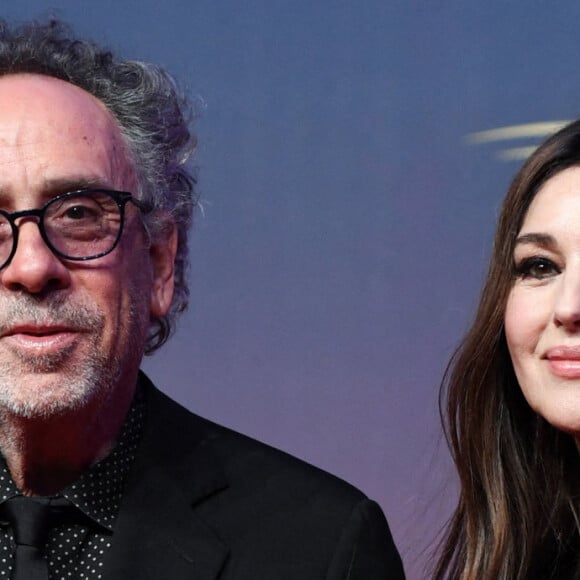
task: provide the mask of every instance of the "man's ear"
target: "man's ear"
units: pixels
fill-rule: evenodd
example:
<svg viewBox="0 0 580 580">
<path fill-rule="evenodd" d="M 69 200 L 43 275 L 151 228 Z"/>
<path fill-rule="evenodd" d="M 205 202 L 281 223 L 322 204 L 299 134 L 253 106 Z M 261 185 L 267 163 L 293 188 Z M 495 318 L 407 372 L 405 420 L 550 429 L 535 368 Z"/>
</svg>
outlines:
<svg viewBox="0 0 580 580">
<path fill-rule="evenodd" d="M 177 229 L 173 220 L 170 216 L 167 216 L 167 221 L 163 228 L 157 234 L 149 249 L 152 267 L 151 316 L 155 318 L 165 315 L 168 311 L 172 301 L 174 289 L 174 281 L 175 259 L 177 250 L 178 238 Z"/>
</svg>

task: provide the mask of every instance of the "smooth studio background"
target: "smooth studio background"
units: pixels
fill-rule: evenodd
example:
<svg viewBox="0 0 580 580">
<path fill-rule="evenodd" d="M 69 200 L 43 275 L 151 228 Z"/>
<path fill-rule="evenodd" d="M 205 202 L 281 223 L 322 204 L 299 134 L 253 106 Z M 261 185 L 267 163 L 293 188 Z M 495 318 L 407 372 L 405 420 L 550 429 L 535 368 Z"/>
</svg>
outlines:
<svg viewBox="0 0 580 580">
<path fill-rule="evenodd" d="M 170 69 L 200 105 L 198 167 L 204 213 L 198 215 L 191 243 L 191 305 L 171 343 L 144 366 L 161 387 L 194 411 L 282 448 L 351 481 L 383 504 L 411 580 L 429 577 L 423 569 L 430 547 L 455 498 L 454 476 L 440 432 L 437 408 L 438 386 L 445 364 L 471 317 L 485 267 L 499 202 L 520 162 L 499 160 L 501 149 L 533 144 L 534 139 L 468 144 L 467 134 L 500 126 L 572 118 L 580 114 L 580 4 L 570 1 L 407 2 L 386 0 L 173 0 L 102 0 L 98 2 L 22 0 L 2 3 L 1 15 L 12 21 L 56 15 L 70 22 L 77 30 L 130 58 L 157 62 Z"/>
</svg>

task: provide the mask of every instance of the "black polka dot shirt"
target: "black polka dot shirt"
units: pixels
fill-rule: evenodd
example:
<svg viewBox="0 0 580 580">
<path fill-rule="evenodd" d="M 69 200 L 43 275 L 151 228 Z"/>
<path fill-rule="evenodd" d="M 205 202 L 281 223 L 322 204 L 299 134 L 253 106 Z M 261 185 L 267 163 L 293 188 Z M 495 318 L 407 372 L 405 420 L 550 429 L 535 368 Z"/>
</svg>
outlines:
<svg viewBox="0 0 580 580">
<path fill-rule="evenodd" d="M 92 525 L 76 524 L 64 524 L 52 529 L 47 544 L 46 550 L 50 580 L 94 580 L 103 578 L 103 568 L 105 555 L 112 543 L 114 527 L 120 504 L 127 475 L 134 460 L 144 421 L 144 397 L 139 393 L 131 408 L 119 438 L 113 450 L 108 456 L 85 473 L 75 482 L 63 490 L 61 494 L 88 516 Z M 0 522 L 4 524 L 0 529 L 0 580 L 10 578 L 12 570 L 15 546 L 11 528 L 4 522 Z M 0 454 L 0 504 L 9 498 L 20 494 L 3 459 Z"/>
</svg>

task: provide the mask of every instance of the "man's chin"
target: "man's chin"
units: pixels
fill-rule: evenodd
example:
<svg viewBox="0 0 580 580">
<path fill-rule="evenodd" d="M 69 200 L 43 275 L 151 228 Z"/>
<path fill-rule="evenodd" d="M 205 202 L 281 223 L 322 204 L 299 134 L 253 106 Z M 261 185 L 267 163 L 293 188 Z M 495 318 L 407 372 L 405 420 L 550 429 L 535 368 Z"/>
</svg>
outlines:
<svg viewBox="0 0 580 580">
<path fill-rule="evenodd" d="M 90 405 L 93 400 L 102 395 L 103 385 L 113 369 L 107 369 L 101 365 L 75 365 L 71 360 L 65 361 L 62 356 L 42 356 L 30 361 L 29 357 L 19 363 L 19 370 L 18 374 L 0 372 L 0 411 L 25 418 L 43 418 L 70 413 Z"/>
<path fill-rule="evenodd" d="M 50 373 L 66 373 L 68 369 L 73 364 L 71 360 L 74 348 L 72 345 L 68 348 L 55 351 L 34 353 L 17 350 L 13 352 L 9 365 L 15 365 L 20 375 L 21 376 Z M 6 368 L 0 361 L 0 367 Z"/>
<path fill-rule="evenodd" d="M 88 405 L 94 396 L 93 388 L 85 384 L 72 384 L 67 381 L 63 381 L 61 376 L 57 378 L 45 375 L 41 377 L 37 375 L 33 385 L 26 380 L 19 381 L 18 390 L 7 386 L 4 381 L 0 381 L 0 409 L 6 413 L 25 418 L 47 418 L 53 416 L 71 413 Z"/>
</svg>

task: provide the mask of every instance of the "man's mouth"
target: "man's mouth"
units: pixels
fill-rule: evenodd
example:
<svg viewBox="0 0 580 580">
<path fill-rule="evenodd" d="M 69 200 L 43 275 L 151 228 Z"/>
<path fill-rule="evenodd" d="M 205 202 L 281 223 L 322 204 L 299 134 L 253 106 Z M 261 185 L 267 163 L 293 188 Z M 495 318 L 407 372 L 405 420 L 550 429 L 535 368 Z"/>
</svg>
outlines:
<svg viewBox="0 0 580 580">
<path fill-rule="evenodd" d="M 11 327 L 0 334 L 0 344 L 4 343 L 8 346 L 20 350 L 30 350 L 44 353 L 48 353 L 52 351 L 58 351 L 71 345 L 77 338 L 80 332 L 79 330 L 65 325 L 55 324 L 42 325 L 34 324 L 19 324 Z"/>
</svg>

